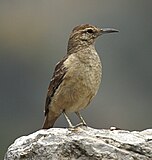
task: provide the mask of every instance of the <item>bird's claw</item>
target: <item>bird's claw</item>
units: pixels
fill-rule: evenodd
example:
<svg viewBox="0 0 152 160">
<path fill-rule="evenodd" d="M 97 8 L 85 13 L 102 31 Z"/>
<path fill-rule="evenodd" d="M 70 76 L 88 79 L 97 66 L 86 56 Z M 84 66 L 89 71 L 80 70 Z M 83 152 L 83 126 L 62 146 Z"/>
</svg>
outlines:
<svg viewBox="0 0 152 160">
<path fill-rule="evenodd" d="M 70 130 L 74 130 L 78 128 L 79 127 L 83 127 L 83 126 L 87 127 L 87 124 L 86 123 L 82 123 L 82 122 L 74 126 L 72 125 L 73 126 L 70 125 L 68 129 Z"/>
</svg>

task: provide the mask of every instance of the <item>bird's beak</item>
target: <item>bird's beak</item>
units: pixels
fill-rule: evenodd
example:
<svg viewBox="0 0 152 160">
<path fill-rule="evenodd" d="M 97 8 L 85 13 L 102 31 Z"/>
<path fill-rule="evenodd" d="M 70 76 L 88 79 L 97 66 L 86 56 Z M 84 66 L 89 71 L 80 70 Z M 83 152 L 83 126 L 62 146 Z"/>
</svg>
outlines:
<svg viewBox="0 0 152 160">
<path fill-rule="evenodd" d="M 109 28 L 104 28 L 100 30 L 100 34 L 104 34 L 108 33 L 119 32 L 117 29 Z"/>
</svg>

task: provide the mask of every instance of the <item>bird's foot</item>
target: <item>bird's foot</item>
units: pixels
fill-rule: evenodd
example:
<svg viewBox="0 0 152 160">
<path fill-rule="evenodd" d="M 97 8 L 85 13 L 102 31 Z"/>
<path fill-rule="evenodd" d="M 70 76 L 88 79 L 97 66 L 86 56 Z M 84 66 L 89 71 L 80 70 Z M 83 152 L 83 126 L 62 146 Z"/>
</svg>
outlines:
<svg viewBox="0 0 152 160">
<path fill-rule="evenodd" d="M 82 122 L 74 126 L 74 127 L 78 128 L 76 127 L 82 127 L 83 126 L 87 127 L 87 124 L 84 122 Z"/>
<path fill-rule="evenodd" d="M 74 130 L 75 130 L 80 127 L 87 127 L 87 124 L 86 123 L 82 123 L 82 122 L 74 126 L 72 125 L 73 126 L 70 125 L 68 129 L 73 131 Z"/>
</svg>

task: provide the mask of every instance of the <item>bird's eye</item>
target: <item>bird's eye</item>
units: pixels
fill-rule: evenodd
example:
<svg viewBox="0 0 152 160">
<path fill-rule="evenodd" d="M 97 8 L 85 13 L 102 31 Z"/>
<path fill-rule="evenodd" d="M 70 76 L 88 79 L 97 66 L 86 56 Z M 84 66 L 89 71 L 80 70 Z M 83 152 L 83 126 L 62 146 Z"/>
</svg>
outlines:
<svg viewBox="0 0 152 160">
<path fill-rule="evenodd" d="M 88 33 L 92 33 L 95 32 L 91 29 L 88 29 L 87 32 Z"/>
</svg>

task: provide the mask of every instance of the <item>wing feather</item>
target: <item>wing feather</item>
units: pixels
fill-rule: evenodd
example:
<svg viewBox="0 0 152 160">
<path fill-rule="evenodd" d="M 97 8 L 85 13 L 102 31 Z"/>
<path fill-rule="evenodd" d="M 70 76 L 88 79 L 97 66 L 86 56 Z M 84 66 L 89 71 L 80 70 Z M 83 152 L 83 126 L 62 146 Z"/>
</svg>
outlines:
<svg viewBox="0 0 152 160">
<path fill-rule="evenodd" d="M 64 65 L 64 63 L 68 56 L 65 56 L 61 61 L 57 63 L 55 69 L 51 80 L 49 85 L 46 99 L 45 106 L 45 117 L 49 111 L 49 106 L 51 102 L 52 98 L 54 95 L 57 89 L 62 82 L 63 80 L 63 78 L 66 73 L 67 69 Z"/>
</svg>

